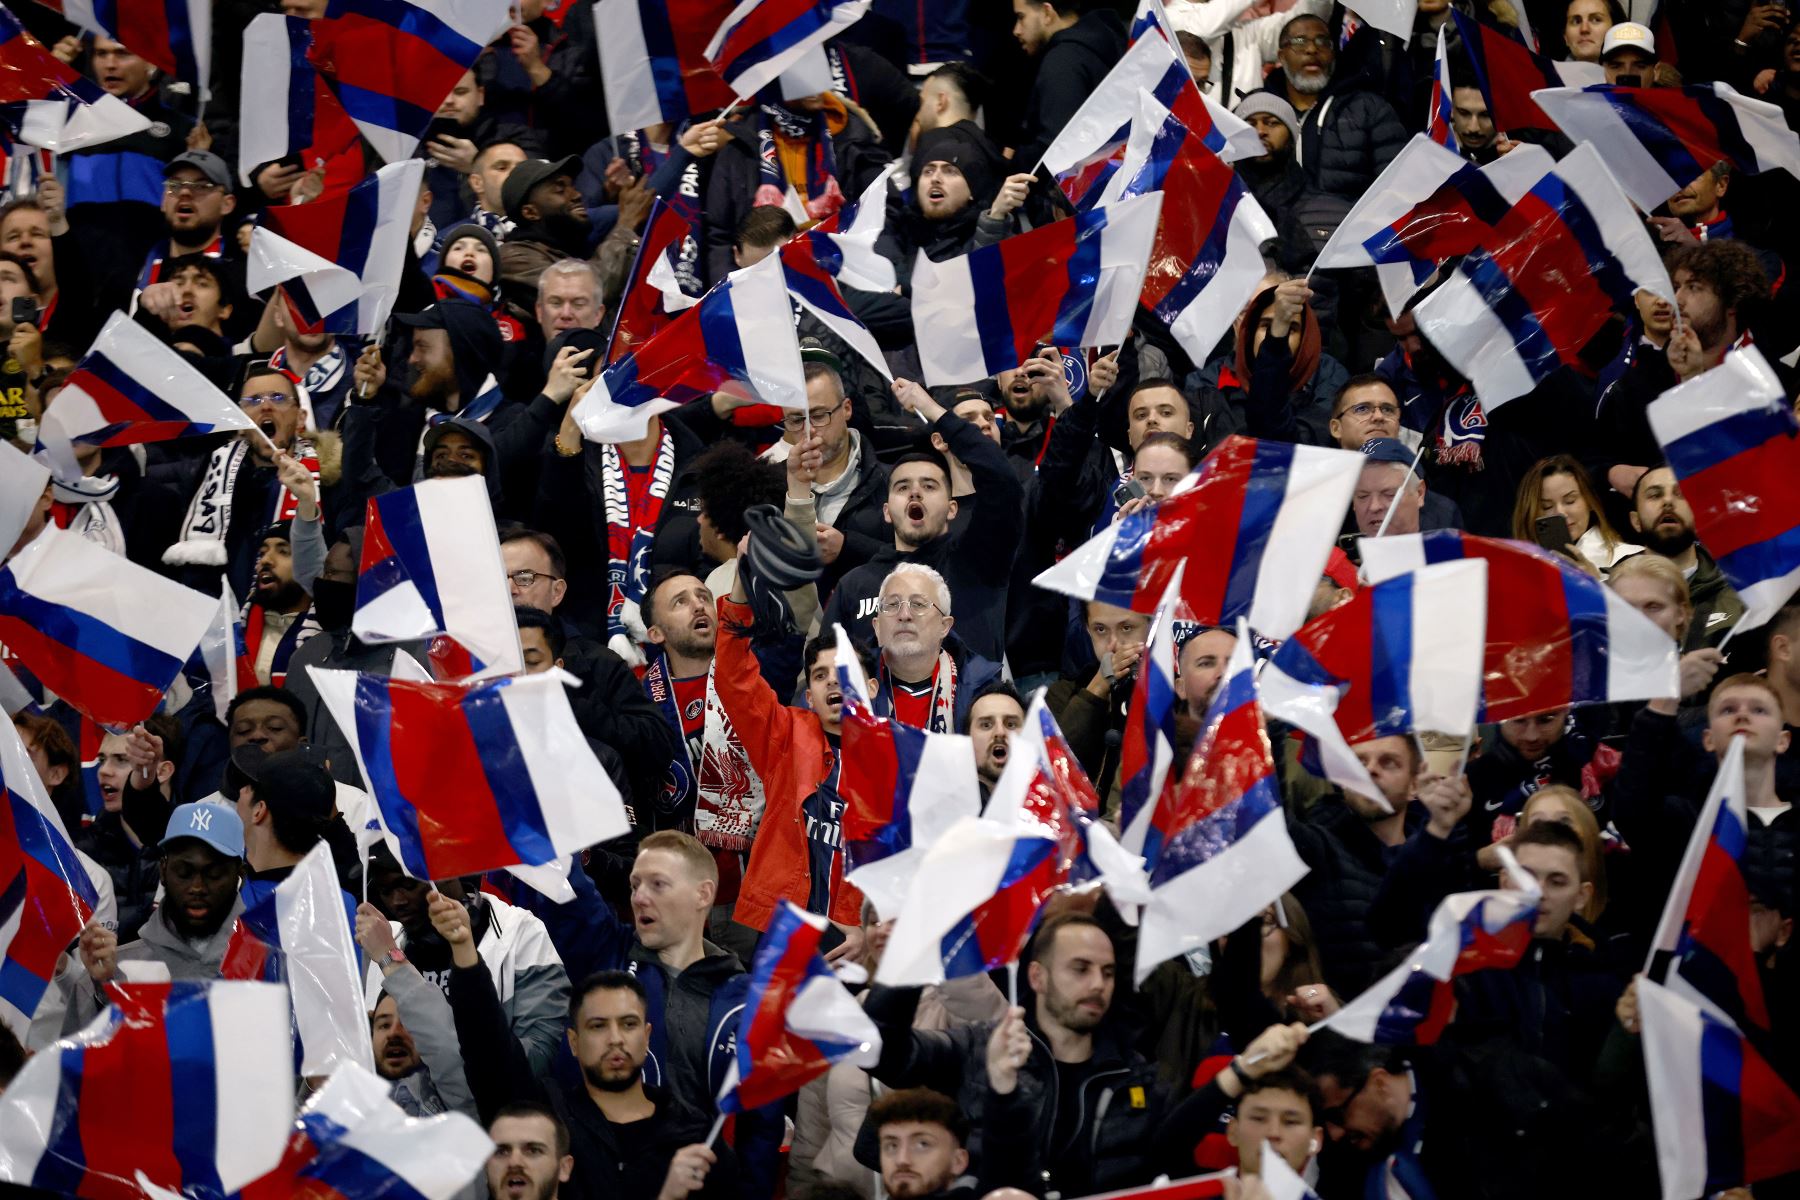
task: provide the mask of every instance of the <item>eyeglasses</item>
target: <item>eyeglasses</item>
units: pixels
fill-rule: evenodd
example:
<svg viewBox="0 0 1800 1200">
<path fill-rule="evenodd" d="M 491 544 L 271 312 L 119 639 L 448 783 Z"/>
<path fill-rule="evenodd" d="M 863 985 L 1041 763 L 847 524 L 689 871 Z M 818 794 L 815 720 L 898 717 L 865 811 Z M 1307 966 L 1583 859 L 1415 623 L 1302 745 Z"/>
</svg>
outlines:
<svg viewBox="0 0 1800 1200">
<path fill-rule="evenodd" d="M 1366 1088 L 1369 1082 L 1369 1076 L 1365 1073 L 1345 1099 L 1342 1104 L 1324 1109 L 1319 1115 L 1321 1125 L 1343 1129 L 1347 1111 Z"/>
<path fill-rule="evenodd" d="M 907 598 L 892 596 L 881 599 L 879 610 L 882 614 L 890 616 L 897 615 L 904 604 L 915 618 L 924 617 L 928 611 L 939 608 L 935 603 L 921 596 L 915 596 Z"/>
<path fill-rule="evenodd" d="M 224 190 L 222 185 L 208 180 L 166 180 L 163 186 L 164 195 L 177 196 L 184 191 L 189 191 L 197 197 L 208 196 Z"/>
<path fill-rule="evenodd" d="M 1328 35 L 1294 35 L 1282 40 L 1281 47 L 1298 50 L 1309 48 L 1320 50 L 1330 50 L 1334 44 L 1333 39 Z"/>
<path fill-rule="evenodd" d="M 554 582 L 561 581 L 561 577 L 539 572 L 529 569 L 522 569 L 508 573 L 507 578 L 515 586 L 522 590 L 527 590 L 534 586 L 536 582 L 542 579 Z"/>
<path fill-rule="evenodd" d="M 787 414 L 782 419 L 782 426 L 789 431 L 803 430 L 809 422 L 816 426 L 826 422 L 844 407 L 846 400 L 840 400 L 837 405 L 827 409 L 813 409 L 804 414 Z"/>
<path fill-rule="evenodd" d="M 1349 406 L 1339 416 L 1353 416 L 1363 420 L 1377 414 L 1388 417 L 1397 417 L 1400 411 L 1399 406 L 1392 404 L 1378 404 L 1370 402 L 1364 402 Z"/>
<path fill-rule="evenodd" d="M 265 392 L 241 397 L 238 402 L 240 408 L 248 410 L 258 407 L 265 403 L 279 409 L 287 407 L 297 403 L 297 397 L 279 392 Z"/>
</svg>

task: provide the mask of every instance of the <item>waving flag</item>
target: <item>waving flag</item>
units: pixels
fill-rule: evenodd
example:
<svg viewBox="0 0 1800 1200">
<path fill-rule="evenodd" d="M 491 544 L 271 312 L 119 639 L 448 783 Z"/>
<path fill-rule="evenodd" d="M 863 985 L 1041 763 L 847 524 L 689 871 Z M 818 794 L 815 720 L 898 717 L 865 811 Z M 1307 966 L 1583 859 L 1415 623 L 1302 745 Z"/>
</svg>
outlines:
<svg viewBox="0 0 1800 1200">
<path fill-rule="evenodd" d="M 912 320 L 927 387 L 975 382 L 1017 367 L 1043 342 L 1069 347 L 1122 343 L 1131 326 L 1156 230 L 1163 197 L 1153 194 L 1083 213 L 937 263 L 920 254 L 912 278 Z"/>
<path fill-rule="evenodd" d="M 1436 51 L 1427 125 L 1427 135 L 1432 142 L 1460 155 L 1460 146 L 1455 133 L 1453 118 L 1453 90 L 1448 60 L 1448 38 L 1439 36 Z"/>
<path fill-rule="evenodd" d="M 299 1197 L 327 1200 L 382 1197 L 397 1200 L 452 1200 L 477 1177 L 494 1146 L 478 1124 L 461 1113 L 445 1113 L 422 1119 L 409 1118 L 391 1099 L 388 1084 L 363 1065 L 348 1064 L 337 1069 L 307 1103 L 294 1124 L 277 1168 L 241 1189 L 240 1200 L 292 1200 Z"/>
<path fill-rule="evenodd" d="M 1737 1029 L 1672 990 L 1640 976 L 1636 983 L 1644 1057 L 1663 1200 L 1688 1200 L 1800 1171 L 1800 1141 L 1792 1133 L 1800 1124 L 1800 1097 Z"/>
<path fill-rule="evenodd" d="M 872 1068 L 881 1053 L 880 1031 L 820 955 L 819 942 L 828 922 L 784 900 L 757 948 L 750 972 L 749 987 L 736 1030 L 736 1055 L 719 1100 L 720 1112 L 738 1113 L 781 1100 L 827 1072 L 837 1061 Z"/>
<path fill-rule="evenodd" d="M 214 618 L 187 668 L 188 679 L 198 689 L 204 688 L 210 693 L 216 718 L 223 723 L 238 689 L 238 663 L 247 656 L 237 618 L 241 609 L 228 579 L 222 579 L 220 602 Z"/>
<path fill-rule="evenodd" d="M 329 846 L 322 840 L 303 858 L 291 875 L 238 917 L 220 969 L 221 978 L 286 983 L 301 1051 L 300 1074 L 311 1077 L 330 1075 L 342 1067 L 374 1061 L 356 946 Z"/>
<path fill-rule="evenodd" d="M 113 985 L 113 1005 L 79 1034 L 32 1055 L 0 1098 L 0 1180 L 100 1200 L 134 1200 L 142 1194 L 137 1181 L 198 1197 L 228 1194 L 266 1173 L 280 1160 L 293 1115 L 293 1078 L 285 997 L 280 986 L 257 982 L 208 982 Z"/>
<path fill-rule="evenodd" d="M 897 278 L 892 262 L 876 250 L 876 244 L 884 231 L 887 202 L 898 164 L 889 164 L 866 188 L 857 200 L 808 229 L 797 234 L 793 241 L 806 241 L 811 245 L 813 258 L 825 272 L 841 285 L 867 291 L 888 292 L 896 286 Z"/>
<path fill-rule="evenodd" d="M 954 824 L 929 850 L 908 893 L 877 971 L 876 982 L 891 986 L 925 985 L 988 971 L 1016 960 L 1035 926 L 1042 902 L 1067 879 L 1059 867 L 1059 842 L 1047 829 L 1030 822 L 1000 822 L 968 815 Z"/>
<path fill-rule="evenodd" d="M 1492 244 L 1465 257 L 1454 275 L 1415 310 L 1419 328 L 1448 361 L 1470 380 L 1490 416 L 1503 402 L 1528 393 L 1560 367 L 1578 363 L 1578 354 L 1617 308 L 1629 310 L 1634 293 L 1643 289 L 1673 302 L 1674 291 L 1655 246 L 1591 142 L 1585 143 L 1554 165 L 1494 228 Z"/>
<path fill-rule="evenodd" d="M 1596 87 L 1548 89 L 1534 93 L 1532 98 L 1574 142 L 1591 142 L 1628 196 L 1643 209 L 1651 210 L 1698 179 L 1720 161 L 1728 162 L 1736 173 L 1751 175 L 1778 168 L 1800 178 L 1800 138 L 1790 129 L 1781 109 L 1766 101 L 1741 95 L 1724 82 L 1672 88 Z"/>
<path fill-rule="evenodd" d="M 1375 267 L 1390 312 L 1397 315 L 1444 261 L 1492 244 L 1495 229 L 1523 196 L 1556 164 L 1540 146 L 1523 145 L 1480 168 L 1417 134 L 1361 197 L 1318 255 L 1317 267 L 1348 268 Z"/>
<path fill-rule="evenodd" d="M 511 25 L 514 13 L 506 0 L 436 0 L 428 6 L 409 0 L 333 0 L 325 18 L 312 21 L 311 62 L 331 83 L 342 106 L 385 162 L 399 166 L 411 157 L 439 105 L 488 44 Z"/>
<path fill-rule="evenodd" d="M 1131 131 L 1123 164 L 1103 191 L 1101 203 L 1110 208 L 1123 199 L 1158 191 L 1165 198 L 1145 276 L 1141 302 L 1152 310 L 1196 361 L 1204 361 L 1254 294 L 1265 273 L 1261 245 L 1276 234 L 1275 227 L 1236 174 L 1199 136 L 1148 93 L 1140 93 L 1140 114 Z"/>
<path fill-rule="evenodd" d="M 0 442 L 0 554 L 10 553 L 26 527 L 35 509 L 42 501 L 50 481 L 50 472 L 43 464 L 19 450 L 8 441 Z"/>
<path fill-rule="evenodd" d="M 1733 736 L 1700 813 L 1654 936 L 1649 969 L 1651 976 L 1688 999 L 1744 1028 L 1768 1032 L 1771 1024 L 1755 954 L 1750 943 L 1750 895 L 1741 864 L 1749 830 L 1743 772 L 1743 740 Z"/>
<path fill-rule="evenodd" d="M 654 201 L 614 319 L 605 362 L 610 365 L 635 349 L 670 323 L 675 313 L 696 302 L 682 293 L 672 260 L 683 253 L 685 247 L 697 247 L 692 238 L 692 228 L 674 207 L 658 197 Z M 667 285 L 676 285 L 672 296 Z"/>
<path fill-rule="evenodd" d="M 885 920 L 897 915 L 921 863 L 933 845 L 962 817 L 978 815 L 981 806 L 972 745 L 968 736 L 930 732 L 873 714 L 865 678 L 847 634 L 837 626 L 837 674 L 843 698 L 839 791 L 846 804 L 840 824 L 846 863 L 845 878 L 865 894 Z"/>
<path fill-rule="evenodd" d="M 211 6 L 208 0 L 46 0 L 46 5 L 62 14 L 67 20 L 90 33 L 117 40 L 166 75 L 197 84 L 203 97 L 208 93 L 211 58 Z"/>
<path fill-rule="evenodd" d="M 732 10 L 731 0 L 599 0 L 594 13 L 609 127 L 615 131 L 636 130 L 660 123 L 679 124 L 691 117 L 728 106 L 734 99 L 731 88 L 706 60 L 707 41 Z"/>
<path fill-rule="evenodd" d="M 1071 596 L 1151 613 L 1162 598 L 1178 565 L 1186 560 L 1180 595 L 1193 619 L 1207 625 L 1232 624 L 1242 615 L 1264 636 L 1283 639 L 1300 626 L 1341 524 L 1364 461 L 1358 453 L 1232 435 L 1211 452 L 1173 497 L 1119 520 L 1034 579 L 1036 585 Z"/>
<path fill-rule="evenodd" d="M 255 294 L 279 284 L 296 321 L 303 330 L 374 336 L 383 329 L 397 297 L 410 234 L 410 223 L 423 179 L 424 159 L 411 159 L 386 166 L 345 193 L 306 204 L 267 208 L 253 231 L 245 283 Z"/>
<path fill-rule="evenodd" d="M 1755 346 L 1730 351 L 1721 366 L 1666 392 L 1646 410 L 1650 424 L 1693 512 L 1695 530 L 1746 606 L 1739 627 L 1752 629 L 1776 615 L 1800 586 L 1800 440 L 1796 441 L 1796 423 L 1782 384 Z"/>
<path fill-rule="evenodd" d="M 1120 746 L 1120 841 L 1126 849 L 1149 857 L 1148 839 L 1154 814 L 1171 801 L 1180 775 L 1173 770 L 1176 754 L 1178 697 L 1175 678 L 1177 663 L 1175 632 L 1180 594 L 1180 571 L 1178 567 L 1156 612 L 1137 671 Z"/>
<path fill-rule="evenodd" d="M 1128 32 L 1128 41 L 1135 42 L 1150 30 L 1157 30 L 1170 45 L 1176 43 L 1176 35 L 1160 0 L 1140 0 Z"/>
<path fill-rule="evenodd" d="M 1262 676 L 1264 703 L 1269 713 L 1302 729 L 1317 741 L 1321 773 L 1343 787 L 1381 802 L 1381 794 L 1351 749 L 1369 739 L 1427 730 L 1462 736 L 1472 734 L 1482 689 L 1482 644 L 1488 617 L 1488 566 L 1477 559 L 1424 568 L 1360 589 L 1353 599 L 1308 623 L 1279 647 Z"/>
<path fill-rule="evenodd" d="M 790 296 L 849 346 L 882 376 L 892 382 L 892 376 L 880 347 L 874 337 L 850 308 L 828 268 L 818 257 L 819 243 L 806 233 L 781 246 L 779 251 L 785 283 Z"/>
<path fill-rule="evenodd" d="M 772 255 L 753 266 L 733 271 L 693 306 L 627 356 L 607 367 L 573 412 L 585 438 L 599 442 L 628 441 L 645 436 L 650 418 L 701 395 L 742 386 L 763 402 L 795 410 L 806 408 L 804 375 L 779 256 Z"/>
<path fill-rule="evenodd" d="M 0 567 L 0 641 L 49 689 L 100 725 L 128 726 L 150 716 L 209 628 L 218 602 L 53 525 Z"/>
<path fill-rule="evenodd" d="M 1400 39 L 1404 42 L 1413 38 L 1417 9 L 1417 0 L 1358 0 L 1354 14 L 1364 23 Z"/>
<path fill-rule="evenodd" d="M 430 480 L 373 498 L 368 505 L 352 632 L 367 644 L 414 640 L 447 633 L 469 651 L 478 674 L 515 674 L 524 669 L 515 616 L 485 481 L 476 475 L 461 478 Z"/>
<path fill-rule="evenodd" d="M 565 690 L 573 679 L 559 671 L 480 682 L 472 685 L 402 682 L 388 677 L 314 667 L 310 669 L 319 693 L 349 741 L 380 812 L 382 827 L 402 845 L 402 865 L 415 879 L 441 879 L 522 865 L 539 866 L 628 831 L 622 800 L 576 723 Z"/>
<path fill-rule="evenodd" d="M 40 42 L 25 31 L 11 12 L 0 8 L 0 121 L 14 140 L 60 154 L 97 145 L 149 128 L 149 119 L 120 99 L 107 93 L 50 54 Z"/>
<path fill-rule="evenodd" d="M 1481 722 L 1496 722 L 1566 706 L 1677 696 L 1678 648 L 1667 634 L 1607 587 L 1560 556 L 1525 543 L 1483 538 L 1452 531 L 1362 539 L 1364 572 L 1374 584 L 1432 564 L 1477 557 L 1487 559 L 1487 616 Z"/>
<path fill-rule="evenodd" d="M 1517 866 L 1509 850 L 1501 849 L 1506 877 L 1516 885 L 1513 889 L 1457 893 L 1444 898 L 1434 911 L 1425 942 L 1402 964 L 1323 1022 L 1346 1037 L 1370 1043 L 1431 1045 L 1437 1041 L 1455 1008 L 1451 980 L 1477 970 L 1513 968 L 1523 956 L 1531 942 L 1541 894 L 1535 880 Z"/>
<path fill-rule="evenodd" d="M 82 477 L 75 460 L 71 443 L 110 447 L 254 428 L 250 418 L 180 354 L 124 314 L 115 311 L 41 419 L 36 451 L 65 483 Z"/>
<path fill-rule="evenodd" d="M 706 49 L 706 58 L 738 97 L 751 97 L 814 49 L 858 22 L 867 11 L 871 0 L 742 0 L 717 29 Z"/>
<path fill-rule="evenodd" d="M 62 954 L 78 936 L 100 902 L 97 894 L 11 720 L 0 731 L 0 783 L 4 784 L 5 802 L 0 808 L 0 1018 L 23 1041 Z"/>
<path fill-rule="evenodd" d="M 287 158 L 310 167 L 321 158 L 326 161 L 325 195 L 333 195 L 352 186 L 366 174 L 358 129 L 310 61 L 311 36 L 309 20 L 264 12 L 252 18 L 244 33 L 241 96 L 272 97 L 274 102 L 243 104 L 239 113 L 238 169 L 240 182 L 248 186 L 255 167 Z"/>
<path fill-rule="evenodd" d="M 1453 10 L 1451 15 L 1497 131 L 1533 128 L 1549 130 L 1555 125 L 1535 101 L 1532 94 L 1542 89 L 1583 86 L 1604 82 L 1604 72 L 1593 63 L 1555 63 L 1493 27 Z"/>
<path fill-rule="evenodd" d="M 1258 701 L 1251 636 L 1241 620 L 1238 639 L 1172 802 L 1155 808 L 1144 848 L 1152 893 L 1141 919 L 1135 978 L 1141 983 L 1160 962 L 1206 945 L 1243 924 L 1308 873 L 1289 837 L 1272 756 Z"/>
</svg>

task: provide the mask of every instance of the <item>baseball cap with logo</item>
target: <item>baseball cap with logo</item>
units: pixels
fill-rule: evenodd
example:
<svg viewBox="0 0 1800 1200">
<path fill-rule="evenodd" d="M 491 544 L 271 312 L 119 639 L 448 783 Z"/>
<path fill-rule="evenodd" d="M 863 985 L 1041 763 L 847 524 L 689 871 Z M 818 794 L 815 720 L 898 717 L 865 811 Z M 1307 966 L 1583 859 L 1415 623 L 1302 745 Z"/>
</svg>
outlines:
<svg viewBox="0 0 1800 1200">
<path fill-rule="evenodd" d="M 1393 438 L 1376 438 L 1366 441 L 1360 450 L 1368 461 L 1395 463 L 1405 466 L 1411 467 L 1415 460 L 1415 453 L 1402 442 Z"/>
<path fill-rule="evenodd" d="M 206 801 L 184 803 L 173 810 L 164 836 L 159 845 L 164 850 L 179 840 L 192 839 L 201 841 L 225 857 L 234 859 L 243 857 L 244 844 L 242 823 L 235 809 L 223 804 Z"/>
<path fill-rule="evenodd" d="M 1601 58 L 1602 62 L 1616 50 L 1629 48 L 1638 50 L 1653 59 L 1657 57 L 1654 38 L 1651 30 L 1642 24 L 1634 22 L 1622 22 L 1612 26 L 1604 37 Z"/>
</svg>

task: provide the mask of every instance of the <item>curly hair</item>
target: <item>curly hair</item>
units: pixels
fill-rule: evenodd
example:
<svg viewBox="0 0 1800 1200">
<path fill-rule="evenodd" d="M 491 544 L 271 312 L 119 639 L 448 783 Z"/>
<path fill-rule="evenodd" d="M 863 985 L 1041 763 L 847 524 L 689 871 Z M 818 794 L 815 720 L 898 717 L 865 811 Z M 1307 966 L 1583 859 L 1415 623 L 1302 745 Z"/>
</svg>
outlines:
<svg viewBox="0 0 1800 1200">
<path fill-rule="evenodd" d="M 1683 270 L 1717 296 L 1723 310 L 1736 314 L 1739 329 L 1751 323 L 1771 297 L 1770 282 L 1755 252 L 1742 242 L 1732 239 L 1720 239 L 1681 248 L 1672 255 L 1666 264 L 1671 277 Z"/>
<path fill-rule="evenodd" d="M 760 459 L 740 442 L 722 442 L 706 450 L 693 464 L 699 508 L 722 538 L 735 545 L 749 530 L 743 516 L 745 510 L 758 504 L 770 504 L 782 508 L 786 490 L 786 476 L 783 466 Z"/>
</svg>

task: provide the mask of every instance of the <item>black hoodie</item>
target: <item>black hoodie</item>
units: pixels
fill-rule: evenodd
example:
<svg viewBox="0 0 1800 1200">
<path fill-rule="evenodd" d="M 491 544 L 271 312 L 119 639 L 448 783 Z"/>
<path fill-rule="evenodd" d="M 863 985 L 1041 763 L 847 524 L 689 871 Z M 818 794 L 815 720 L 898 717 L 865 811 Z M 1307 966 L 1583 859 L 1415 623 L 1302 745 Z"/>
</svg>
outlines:
<svg viewBox="0 0 1800 1200">
<path fill-rule="evenodd" d="M 1022 167 L 1039 162 L 1043 152 L 1123 55 L 1128 45 L 1125 28 L 1117 14 L 1105 8 L 1084 12 L 1076 24 L 1052 36 L 1045 45 L 1023 119 L 1020 138 L 1013 160 Z"/>
</svg>

